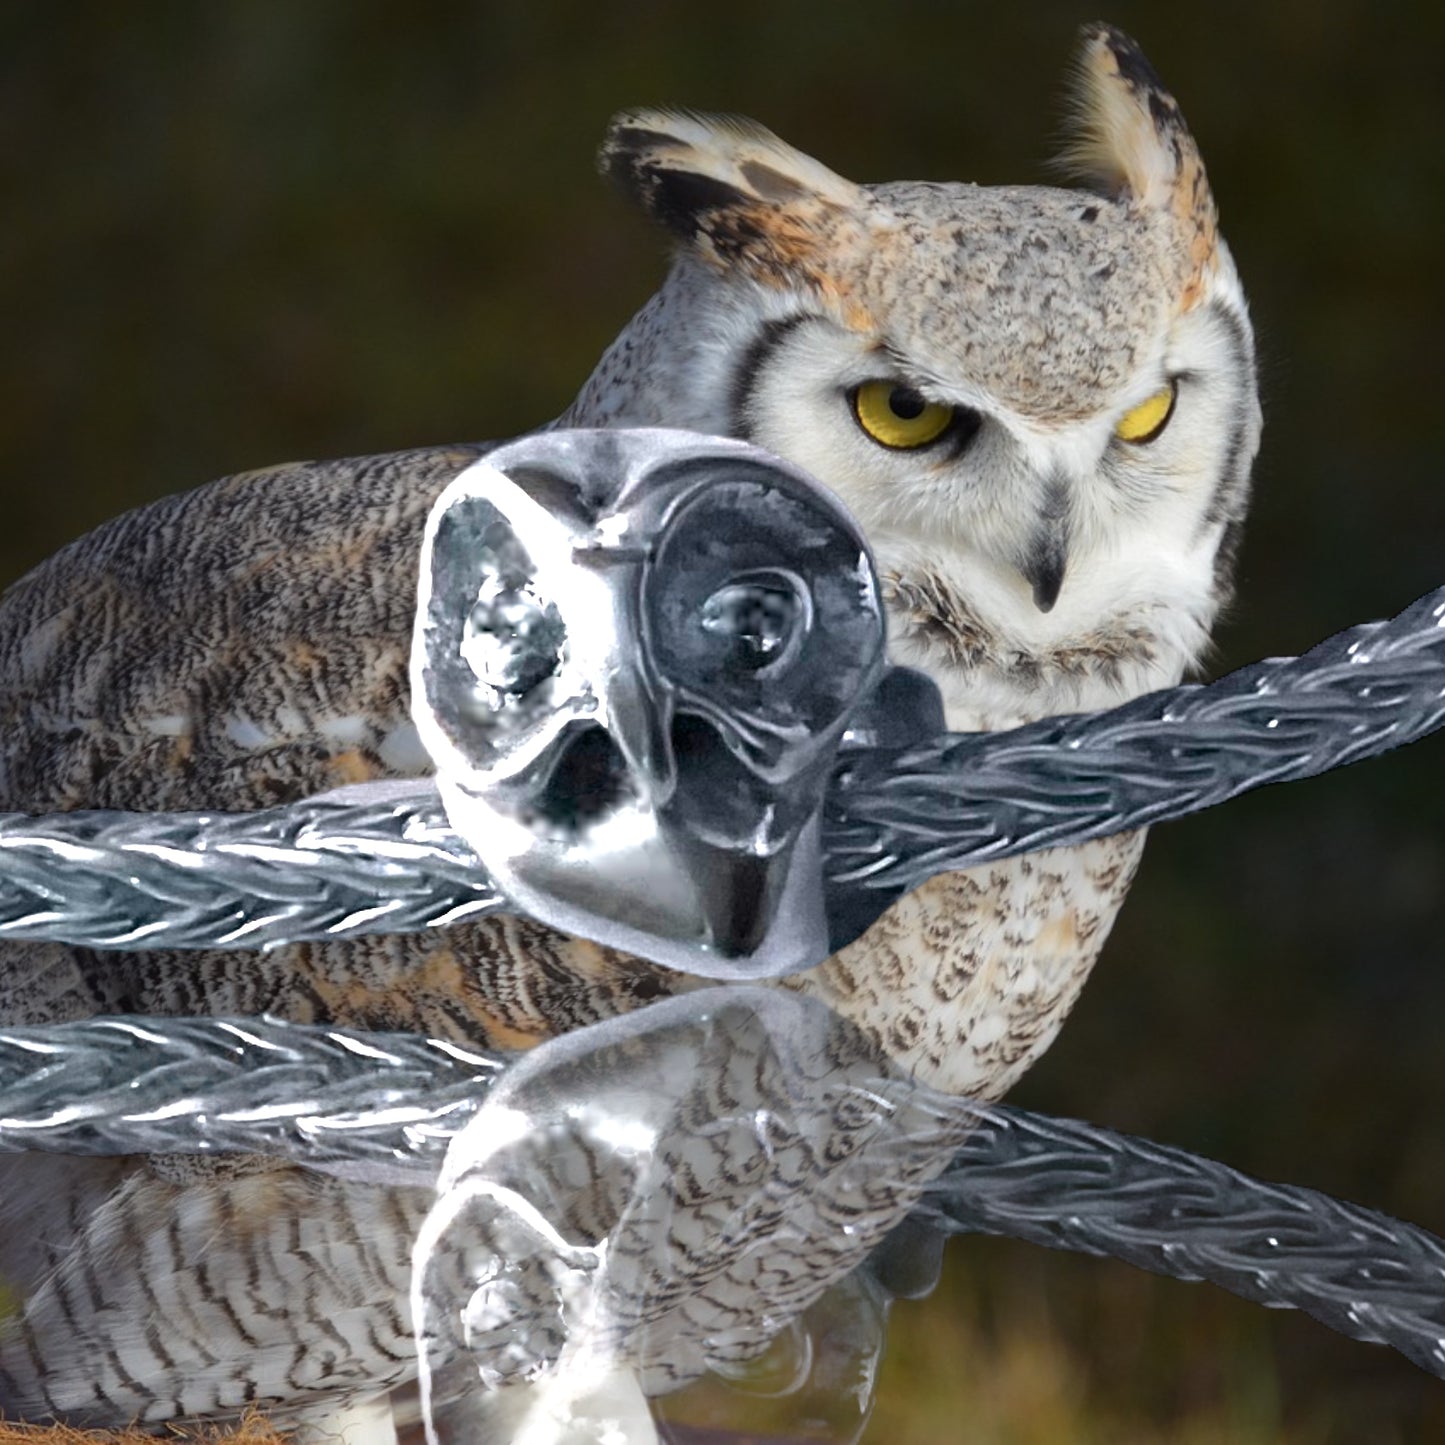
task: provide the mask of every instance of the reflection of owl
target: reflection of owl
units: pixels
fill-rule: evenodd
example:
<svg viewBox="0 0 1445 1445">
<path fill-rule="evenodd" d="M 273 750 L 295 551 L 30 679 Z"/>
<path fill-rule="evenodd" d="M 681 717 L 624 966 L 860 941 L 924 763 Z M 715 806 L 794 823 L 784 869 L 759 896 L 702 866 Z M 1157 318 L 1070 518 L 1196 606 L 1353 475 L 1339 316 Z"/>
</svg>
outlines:
<svg viewBox="0 0 1445 1445">
<path fill-rule="evenodd" d="M 838 492 L 869 535 L 888 585 L 894 657 L 933 674 L 955 729 L 997 728 L 1053 713 L 1099 708 L 1176 680 L 1199 656 L 1224 595 L 1259 431 L 1249 318 L 1198 155 L 1177 108 L 1131 41 L 1102 27 L 1086 35 L 1077 101 L 1081 190 L 924 183 L 855 186 L 748 122 L 656 111 L 619 117 L 603 149 L 605 167 L 679 243 L 666 284 L 618 338 L 562 421 L 582 425 L 670 425 L 744 436 L 800 464 Z M 0 600 L 0 808 L 246 808 L 427 766 L 406 713 L 405 666 L 418 541 L 428 505 L 474 448 L 277 469 L 230 479 L 124 518 L 61 551 Z M 5 1160 L 0 1299 L 25 1301 L 0 1320 L 0 1404 L 10 1413 L 153 1420 L 386 1387 L 413 1372 L 404 1319 L 407 1234 L 425 1200 L 272 1170 L 219 1179 L 150 1165 Z M 271 1013 L 409 1028 L 515 1047 L 682 987 L 678 976 L 514 918 L 433 935 L 302 946 L 274 953 L 100 956 L 49 946 L 5 946 L 0 1018 L 30 1022 L 102 1011 Z M 789 985 L 828 1000 L 923 1078 L 955 1091 L 1001 1094 L 1047 1046 L 1079 990 L 1127 886 L 1141 847 L 1137 836 L 1031 856 L 940 879 L 899 903 L 855 946 Z"/>
</svg>

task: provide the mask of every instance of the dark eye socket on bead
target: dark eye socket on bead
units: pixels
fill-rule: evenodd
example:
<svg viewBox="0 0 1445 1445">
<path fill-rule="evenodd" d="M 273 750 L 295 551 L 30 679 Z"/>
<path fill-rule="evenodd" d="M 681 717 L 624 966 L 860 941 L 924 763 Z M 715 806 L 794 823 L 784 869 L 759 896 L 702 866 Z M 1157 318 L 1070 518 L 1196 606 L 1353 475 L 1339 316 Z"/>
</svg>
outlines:
<svg viewBox="0 0 1445 1445">
<path fill-rule="evenodd" d="M 895 450 L 913 450 L 931 446 L 948 437 L 960 450 L 980 428 L 982 418 L 971 409 L 930 401 L 907 384 L 880 379 L 862 383 L 849 394 L 855 420 L 867 436 L 879 445 Z"/>
</svg>

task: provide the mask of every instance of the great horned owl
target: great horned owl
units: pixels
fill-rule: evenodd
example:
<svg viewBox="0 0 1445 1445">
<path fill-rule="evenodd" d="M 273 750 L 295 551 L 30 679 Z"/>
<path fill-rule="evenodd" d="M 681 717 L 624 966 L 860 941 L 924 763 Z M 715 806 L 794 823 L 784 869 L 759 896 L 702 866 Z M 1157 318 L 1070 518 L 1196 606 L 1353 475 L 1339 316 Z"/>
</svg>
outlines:
<svg viewBox="0 0 1445 1445">
<path fill-rule="evenodd" d="M 1198 153 L 1177 106 L 1131 40 L 1104 26 L 1085 33 L 1076 98 L 1075 189 L 847 181 L 750 122 L 668 111 L 629 112 L 612 123 L 603 167 L 677 239 L 664 286 L 618 337 L 559 424 L 676 426 L 746 437 L 801 465 L 837 492 L 866 529 L 887 582 L 893 657 L 933 675 L 955 729 L 988 729 L 1111 704 L 1175 681 L 1198 660 L 1227 587 L 1259 432 L 1250 321 Z M 59 552 L 0 598 L 0 809 L 239 809 L 281 802 L 355 781 L 428 771 L 406 710 L 406 661 L 420 534 L 430 502 L 480 448 L 296 465 L 231 478 L 121 518 Z M 100 1424 L 225 1414 L 257 1401 L 293 1419 L 405 1382 L 415 1370 L 406 1315 L 407 1246 L 426 1199 L 278 1170 L 180 1177 L 156 1163 L 20 1158 L 0 1162 L 0 1406 L 13 1415 Z M 4 946 L 0 1019 L 33 1023 L 102 1012 L 272 1014 L 410 1029 L 518 1048 L 696 982 L 521 919 L 495 919 L 430 935 L 299 946 L 274 953 L 96 955 L 54 946 Z M 819 996 L 915 1075 L 947 1090 L 997 1097 L 1041 1054 L 1076 998 L 1131 878 L 1143 839 L 1134 835 L 943 876 L 897 904 L 855 945 L 784 986 Z"/>
</svg>

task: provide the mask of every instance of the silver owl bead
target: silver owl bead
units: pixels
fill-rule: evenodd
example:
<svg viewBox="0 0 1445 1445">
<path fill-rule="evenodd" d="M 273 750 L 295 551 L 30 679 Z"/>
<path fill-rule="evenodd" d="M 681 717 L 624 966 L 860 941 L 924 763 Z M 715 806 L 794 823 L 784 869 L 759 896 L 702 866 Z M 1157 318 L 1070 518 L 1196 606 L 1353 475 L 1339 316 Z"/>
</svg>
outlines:
<svg viewBox="0 0 1445 1445">
<path fill-rule="evenodd" d="M 512 442 L 463 471 L 443 492 L 425 528 L 412 665 L 413 712 L 450 816 L 514 906 L 547 923 L 697 974 L 737 978 L 791 972 L 820 962 L 829 952 L 821 882 L 819 811 L 835 750 L 858 704 L 884 671 L 884 623 L 878 582 L 862 535 L 839 503 L 797 469 L 741 442 L 657 430 L 549 432 Z"/>
</svg>

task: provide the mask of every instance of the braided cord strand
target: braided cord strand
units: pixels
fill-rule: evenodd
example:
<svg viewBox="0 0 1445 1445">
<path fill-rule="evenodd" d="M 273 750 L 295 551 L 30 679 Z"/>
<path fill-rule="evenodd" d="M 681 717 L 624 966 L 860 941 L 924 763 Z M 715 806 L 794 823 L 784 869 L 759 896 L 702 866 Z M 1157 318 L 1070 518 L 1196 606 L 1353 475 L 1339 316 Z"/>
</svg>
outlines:
<svg viewBox="0 0 1445 1445">
<path fill-rule="evenodd" d="M 404 1173 L 415 1183 L 430 1184 L 451 1136 L 471 1117 L 510 1058 L 416 1035 L 290 1024 L 274 1019 L 104 1017 L 56 1025 L 0 1028 L 0 1152 L 40 1151 L 79 1155 L 247 1152 L 275 1155 L 317 1168 L 339 1166 L 380 1177 Z"/>
<path fill-rule="evenodd" d="M 501 909 L 505 902 L 464 840 L 451 830 L 434 788 L 426 786 L 413 798 L 346 804 L 326 798 L 245 814 L 140 814 L 86 810 L 43 817 L 0 815 L 0 937 L 61 941 L 99 949 L 272 947 L 296 940 L 417 931 L 479 917 Z"/>
<path fill-rule="evenodd" d="M 1149 694 L 1105 713 L 1048 719 L 1004 733 L 951 735 L 915 747 L 850 754 L 834 784 L 825 832 L 831 881 L 894 891 L 912 889 L 937 873 L 1037 849 L 1076 843 L 1197 812 L 1268 783 L 1306 778 L 1422 738 L 1445 723 L 1445 587 L 1423 597 L 1389 621 L 1365 624 L 1335 635 L 1299 657 L 1253 663 L 1205 686 L 1185 686 Z"/>
</svg>

